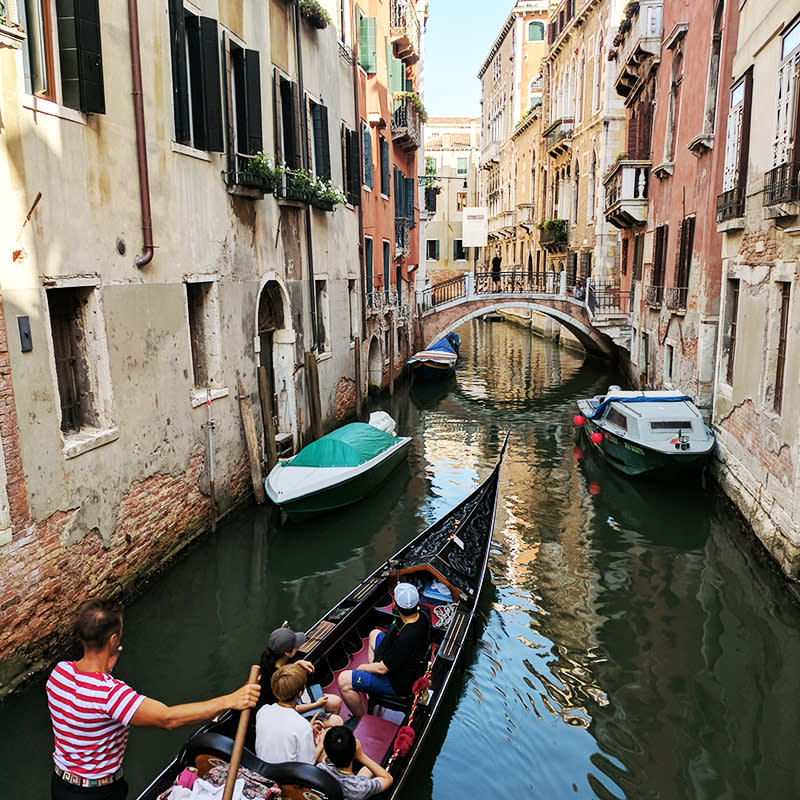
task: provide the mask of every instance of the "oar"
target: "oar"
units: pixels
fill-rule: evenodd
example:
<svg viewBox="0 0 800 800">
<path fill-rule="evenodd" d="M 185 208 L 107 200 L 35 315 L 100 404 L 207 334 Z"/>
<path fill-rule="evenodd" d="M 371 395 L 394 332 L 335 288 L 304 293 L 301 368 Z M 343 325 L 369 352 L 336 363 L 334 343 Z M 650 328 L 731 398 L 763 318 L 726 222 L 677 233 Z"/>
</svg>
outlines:
<svg viewBox="0 0 800 800">
<path fill-rule="evenodd" d="M 228 773 L 224 790 L 222 800 L 231 800 L 237 776 L 248 725 L 251 709 L 247 708 L 241 711 L 236 735 L 231 755 Z M 259 680 L 260 666 L 252 664 L 248 679 L 248 683 L 255 683 Z"/>
</svg>

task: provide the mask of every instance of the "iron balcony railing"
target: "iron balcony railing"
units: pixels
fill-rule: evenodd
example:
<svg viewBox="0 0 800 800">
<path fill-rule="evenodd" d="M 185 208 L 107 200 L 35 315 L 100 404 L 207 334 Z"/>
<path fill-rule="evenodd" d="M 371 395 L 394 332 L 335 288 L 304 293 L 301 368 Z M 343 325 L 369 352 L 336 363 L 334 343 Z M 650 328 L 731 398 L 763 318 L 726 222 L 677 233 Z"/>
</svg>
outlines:
<svg viewBox="0 0 800 800">
<path fill-rule="evenodd" d="M 763 205 L 767 207 L 786 202 L 795 202 L 798 198 L 798 172 L 800 168 L 800 163 L 785 163 L 765 173 L 763 200 Z"/>
<path fill-rule="evenodd" d="M 594 316 L 620 316 L 628 313 L 630 296 L 629 292 L 622 290 L 616 281 L 589 281 L 586 302 L 590 312 Z"/>
<path fill-rule="evenodd" d="M 558 119 L 544 131 L 545 148 L 552 156 L 556 156 L 561 152 L 565 151 L 570 145 L 574 128 L 574 118 L 569 117 Z"/>
<path fill-rule="evenodd" d="M 410 234 L 410 220 L 403 217 L 395 217 L 395 242 L 396 252 L 400 255 L 408 254 L 409 250 Z"/>
<path fill-rule="evenodd" d="M 662 305 L 664 296 L 664 286 L 645 285 L 644 290 L 644 298 L 646 304 L 659 307 Z"/>
<path fill-rule="evenodd" d="M 374 291 L 366 294 L 366 305 L 368 310 L 372 312 L 379 312 L 384 306 L 385 295 L 383 291 Z"/>
<path fill-rule="evenodd" d="M 688 287 L 664 287 L 664 298 L 666 307 L 671 310 L 684 310 L 687 308 L 688 294 Z"/>
<path fill-rule="evenodd" d="M 723 193 L 717 197 L 716 212 L 716 222 L 719 223 L 745 215 L 744 214 L 744 193 L 737 187 Z"/>
<path fill-rule="evenodd" d="M 397 57 L 413 63 L 419 59 L 421 34 L 420 25 L 416 15 L 415 8 L 409 0 L 391 0 L 390 12 L 391 16 L 390 41 L 395 49 Z"/>
<path fill-rule="evenodd" d="M 422 126 L 421 115 L 410 97 L 406 96 L 395 100 L 392 116 L 392 139 L 406 149 L 415 149 L 420 147 L 422 140 L 421 134 Z"/>
<path fill-rule="evenodd" d="M 567 220 L 555 218 L 551 220 L 545 220 L 542 224 L 540 236 L 540 245 L 551 252 L 560 252 L 566 250 L 568 241 L 568 225 Z"/>
</svg>

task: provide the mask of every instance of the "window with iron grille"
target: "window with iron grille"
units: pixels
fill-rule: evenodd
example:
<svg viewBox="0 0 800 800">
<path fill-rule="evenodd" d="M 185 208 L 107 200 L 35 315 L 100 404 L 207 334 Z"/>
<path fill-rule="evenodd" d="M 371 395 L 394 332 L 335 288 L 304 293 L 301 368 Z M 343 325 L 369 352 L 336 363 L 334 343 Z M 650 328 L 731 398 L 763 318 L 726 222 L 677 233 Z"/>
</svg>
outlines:
<svg viewBox="0 0 800 800">
<path fill-rule="evenodd" d="M 26 38 L 23 48 L 24 89 L 31 94 L 86 113 L 105 114 L 103 65 L 101 47 L 101 26 L 98 0 L 60 0 L 56 2 L 54 16 L 52 0 L 17 0 L 17 8 Z M 57 84 L 56 73 L 60 78 Z"/>
<path fill-rule="evenodd" d="M 737 279 L 732 279 L 728 281 L 729 309 L 729 320 L 728 347 L 726 373 L 726 384 L 733 385 L 735 355 L 737 334 L 739 297 L 740 291 L 740 281 Z"/>
<path fill-rule="evenodd" d="M 774 409 L 777 413 L 781 413 L 782 407 L 787 341 L 788 322 L 791 284 L 787 282 L 780 282 L 780 293 L 781 305 L 776 366 L 774 396 Z"/>
</svg>

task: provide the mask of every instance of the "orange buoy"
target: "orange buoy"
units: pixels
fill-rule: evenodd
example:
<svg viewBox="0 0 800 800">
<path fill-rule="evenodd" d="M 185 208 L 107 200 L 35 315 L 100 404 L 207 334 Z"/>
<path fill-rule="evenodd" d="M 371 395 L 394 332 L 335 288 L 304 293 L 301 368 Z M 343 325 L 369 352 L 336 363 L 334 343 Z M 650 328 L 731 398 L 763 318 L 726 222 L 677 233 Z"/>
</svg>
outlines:
<svg viewBox="0 0 800 800">
<path fill-rule="evenodd" d="M 602 432 L 598 431 L 593 431 L 590 435 L 590 439 L 594 444 L 598 444 L 602 441 L 603 437 Z"/>
</svg>

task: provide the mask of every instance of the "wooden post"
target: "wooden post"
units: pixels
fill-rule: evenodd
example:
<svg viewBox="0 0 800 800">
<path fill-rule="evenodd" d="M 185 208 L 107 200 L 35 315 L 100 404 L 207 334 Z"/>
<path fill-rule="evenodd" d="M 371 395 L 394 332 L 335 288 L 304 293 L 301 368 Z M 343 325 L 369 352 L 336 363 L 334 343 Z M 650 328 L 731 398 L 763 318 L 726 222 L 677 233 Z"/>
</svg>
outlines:
<svg viewBox="0 0 800 800">
<path fill-rule="evenodd" d="M 223 792 L 223 800 L 231 800 L 237 777 L 247 731 L 251 710 L 248 708 L 240 712 L 240 716 L 236 734 L 231 754 L 225 786 Z M 260 672 L 260 666 L 254 665 L 251 667 L 248 679 L 248 683 L 257 683 Z"/>
<path fill-rule="evenodd" d="M 267 369 L 264 365 L 258 367 L 259 394 L 265 441 L 265 451 L 267 463 L 267 469 L 271 470 L 277 463 L 276 433 L 274 419 L 273 399 L 270 390 L 267 374 Z"/>
<path fill-rule="evenodd" d="M 389 377 L 388 384 L 390 398 L 394 393 L 395 345 L 395 333 L 396 329 L 394 316 L 392 316 L 390 320 L 389 355 Z"/>
<path fill-rule="evenodd" d="M 417 305 L 417 317 L 418 343 L 415 348 L 416 352 L 425 348 L 425 344 L 424 329 L 422 309 L 421 305 Z"/>
<path fill-rule="evenodd" d="M 256 501 L 260 503 L 266 502 L 266 497 L 258 450 L 258 445 L 250 395 L 247 392 L 241 376 L 238 380 L 238 396 L 250 464 L 251 477 Z"/>
<path fill-rule="evenodd" d="M 362 368 L 362 339 L 357 335 L 354 339 L 354 371 L 356 390 L 356 416 L 359 421 L 362 417 L 363 409 Z"/>
<path fill-rule="evenodd" d="M 319 388 L 317 364 L 316 358 L 313 352 L 306 351 L 305 356 L 306 382 L 306 389 L 308 394 L 308 398 L 311 432 L 313 440 L 319 439 L 322 435 L 321 405 L 319 392 Z"/>
</svg>

